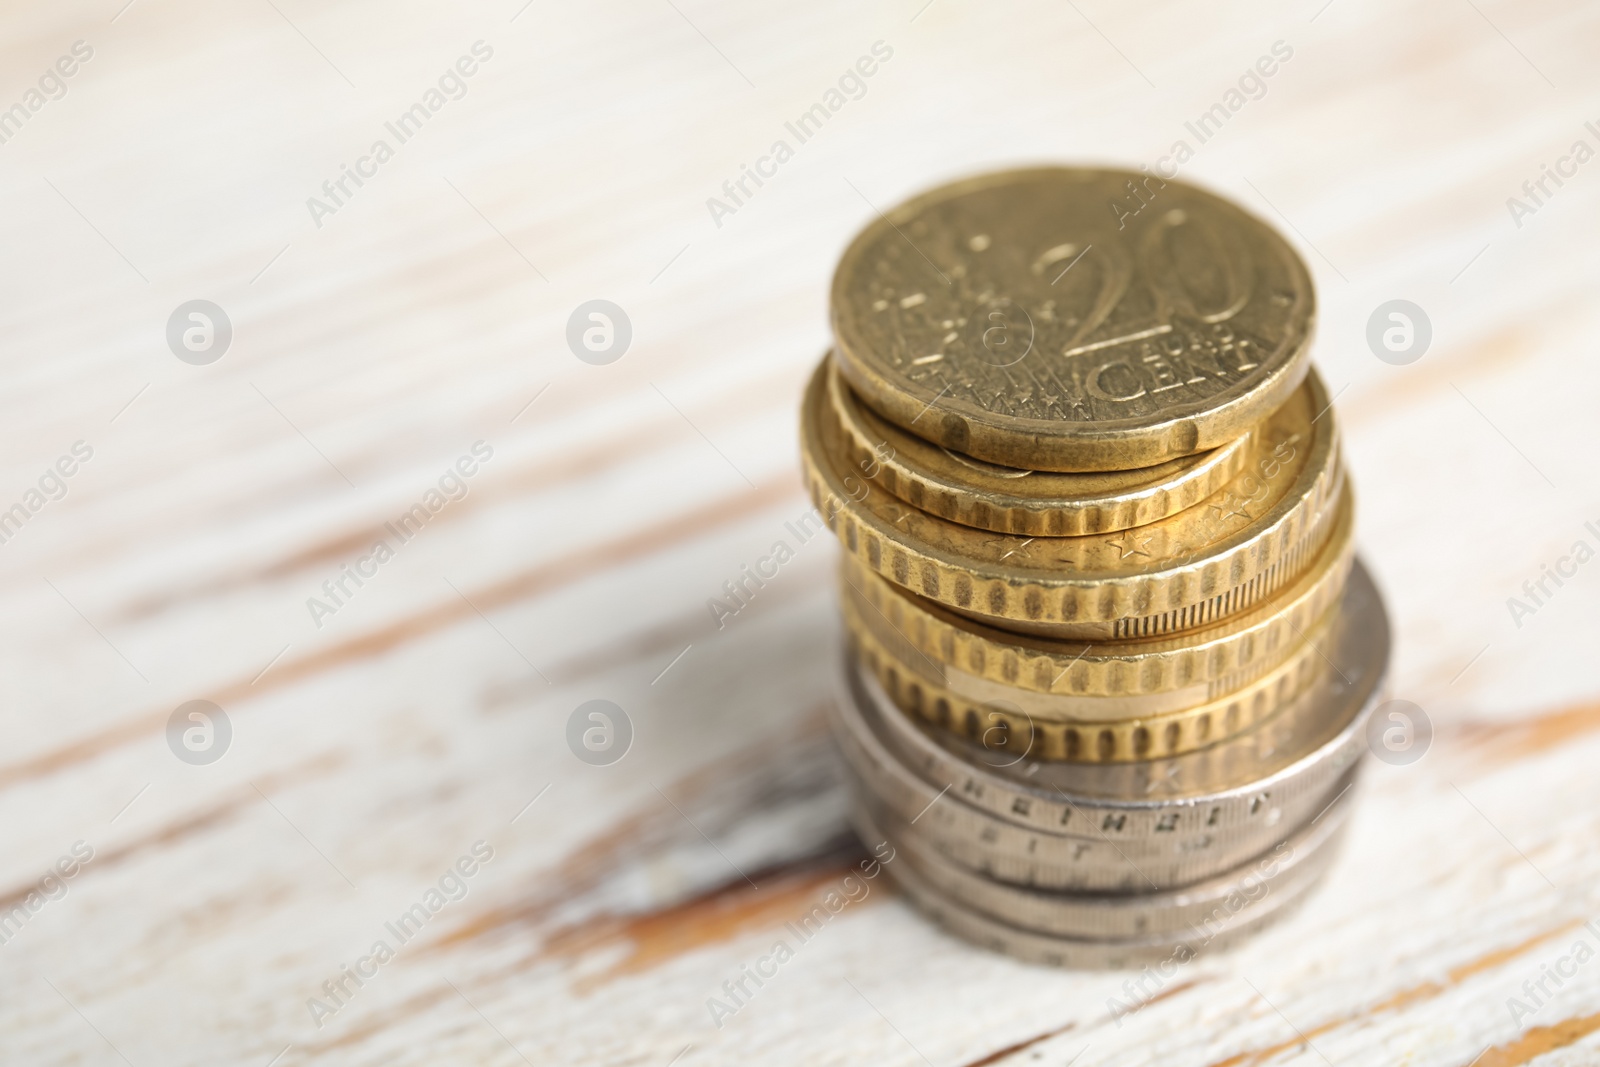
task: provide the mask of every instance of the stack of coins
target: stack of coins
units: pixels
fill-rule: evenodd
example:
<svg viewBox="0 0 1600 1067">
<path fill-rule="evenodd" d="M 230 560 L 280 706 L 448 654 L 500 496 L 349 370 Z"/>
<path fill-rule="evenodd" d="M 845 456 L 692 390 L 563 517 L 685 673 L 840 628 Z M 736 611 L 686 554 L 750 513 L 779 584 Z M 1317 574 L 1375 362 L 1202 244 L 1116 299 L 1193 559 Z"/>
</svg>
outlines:
<svg viewBox="0 0 1600 1067">
<path fill-rule="evenodd" d="M 802 447 L 808 491 L 843 546 L 840 599 L 850 645 L 834 725 L 854 786 L 858 832 L 895 846 L 890 871 L 909 897 L 952 931 L 1023 958 L 1078 967 L 1175 960 L 1231 941 L 1294 906 L 1328 865 L 1347 814 L 1369 713 L 1386 668 L 1390 635 L 1380 596 L 1352 553 L 1352 505 L 1329 396 L 1308 360 L 1315 298 L 1305 265 L 1274 229 L 1212 193 L 1138 172 L 1048 168 L 993 174 L 938 188 L 879 217 L 845 251 L 832 287 L 834 347 L 816 371 L 802 403 Z"/>
</svg>

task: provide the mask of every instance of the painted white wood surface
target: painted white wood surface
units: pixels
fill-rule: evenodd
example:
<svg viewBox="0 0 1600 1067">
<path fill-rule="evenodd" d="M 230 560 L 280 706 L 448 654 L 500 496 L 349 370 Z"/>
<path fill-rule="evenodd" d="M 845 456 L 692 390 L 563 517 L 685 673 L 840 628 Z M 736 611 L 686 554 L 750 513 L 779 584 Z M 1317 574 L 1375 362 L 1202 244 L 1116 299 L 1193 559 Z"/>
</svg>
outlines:
<svg viewBox="0 0 1600 1067">
<path fill-rule="evenodd" d="M 0 1059 L 14 1064 L 683 1063 L 1469 1064 L 1600 1063 L 1600 961 L 1582 965 L 1532 1017 L 1515 1018 L 1506 1001 L 1594 934 L 1600 701 L 1595 665 L 1600 564 L 1584 566 L 1518 627 L 1506 602 L 1600 523 L 1596 452 L 1600 162 L 1586 162 L 1517 221 L 1506 203 L 1581 140 L 1600 148 L 1600 13 L 1592 4 L 1301 0 L 1288 4 L 740 4 L 710 0 L 424 4 L 68 0 L 6 8 L 0 106 L 27 110 L 0 150 L 4 203 L 0 506 L 10 508 L 78 440 L 94 454 L 0 549 L 0 894 L 13 906 L 80 840 L 95 855 L 0 947 Z M 1120 1027 L 1106 1014 L 1125 977 L 1032 969 L 945 938 L 877 881 L 720 1029 L 706 1006 L 855 860 L 820 712 L 837 637 L 829 591 L 833 546 L 816 538 L 721 631 L 705 605 L 800 514 L 793 417 L 803 377 L 826 345 L 825 293 L 834 258 L 874 207 L 971 170 L 1040 159 L 1155 163 L 1182 137 L 1196 149 L 1185 170 L 1290 231 L 1321 287 L 1320 368 L 1339 397 L 1364 553 L 1387 591 L 1399 633 L 1393 691 L 1425 707 L 1439 733 L 1419 764 L 1372 769 L 1335 875 L 1297 918 L 1231 955 L 1202 959 Z M 479 440 L 494 451 L 451 504 L 318 628 L 305 604 Z M 320 1029 L 306 1005 L 479 840 L 494 857 Z M 453 98 L 318 227 L 306 205 L 479 40 L 493 51 Z M 881 40 L 893 57 L 720 226 L 705 204 Z M 637 734 L 621 763 L 590 768 L 566 748 L 567 716 L 592 697 L 625 707 Z M 1435 340 L 1420 363 L 1392 368 L 1365 347 L 1368 314 L 1398 296 L 1428 310 Z M 565 348 L 567 315 L 597 296 L 626 308 L 634 340 L 621 362 L 593 368 Z M 180 763 L 163 736 L 172 709 L 193 698 L 218 702 L 234 728 L 228 754 L 208 767 Z M 196 368 L 166 350 L 167 315 L 194 297 L 218 302 L 236 329 L 222 360 Z M 1185 128 L 1279 40 L 1294 54 L 1203 146 Z M 54 100 L 26 95 L 77 40 L 93 50 Z"/>
</svg>

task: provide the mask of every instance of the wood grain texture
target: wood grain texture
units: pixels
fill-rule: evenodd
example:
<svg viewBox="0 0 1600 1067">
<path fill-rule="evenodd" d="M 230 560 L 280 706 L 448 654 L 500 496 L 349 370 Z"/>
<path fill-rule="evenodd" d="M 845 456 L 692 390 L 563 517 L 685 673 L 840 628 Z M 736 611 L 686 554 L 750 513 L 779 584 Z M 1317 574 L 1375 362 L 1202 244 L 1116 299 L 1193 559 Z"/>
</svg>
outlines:
<svg viewBox="0 0 1600 1067">
<path fill-rule="evenodd" d="M 1548 979 L 1600 915 L 1596 566 L 1585 563 L 1518 620 L 1506 604 L 1600 526 L 1596 447 L 1600 162 L 1585 162 L 1518 219 L 1506 202 L 1583 140 L 1600 149 L 1600 11 L 1560 2 L 977 5 L 948 0 L 782 5 L 703 0 L 461 5 L 68 0 L 6 11 L 0 107 L 26 110 L 0 146 L 6 389 L 0 392 L 0 510 L 10 509 L 78 440 L 94 454 L 0 546 L 0 912 L 24 909 L 0 950 L 0 1061 L 22 1064 L 804 1064 L 1569 1065 L 1600 1062 L 1600 961 Z M 1246 946 L 1146 986 L 1140 1011 L 1112 1018 L 1130 975 L 1042 971 L 941 935 L 878 879 L 802 944 L 787 931 L 860 864 L 821 712 L 838 643 L 827 538 L 798 543 L 784 524 L 804 513 L 794 445 L 799 390 L 827 342 L 825 292 L 838 251 L 875 210 L 938 181 L 992 166 L 1061 159 L 1155 164 L 1181 138 L 1194 150 L 1182 170 L 1283 227 L 1315 272 L 1321 303 L 1317 363 L 1337 401 L 1358 499 L 1358 541 L 1396 617 L 1395 695 L 1423 705 L 1438 729 L 1430 752 L 1412 767 L 1371 766 L 1334 876 L 1296 917 Z M 314 621 L 306 605 L 480 440 L 494 456 L 334 614 Z M 494 856 L 319 1027 L 308 1006 L 481 840 Z M 481 40 L 493 55 L 330 216 L 306 207 Z M 592 768 L 567 750 L 567 716 L 594 697 L 625 707 L 636 737 L 621 763 Z M 566 350 L 568 314 L 598 296 L 627 309 L 634 341 L 619 363 L 589 367 Z M 1428 310 L 1435 339 L 1417 364 L 1382 364 L 1363 339 L 1372 309 L 1400 296 Z M 196 368 L 166 350 L 167 316 L 195 297 L 224 306 L 236 333 L 221 361 Z M 226 757 L 206 767 L 179 762 L 163 736 L 169 715 L 192 698 L 218 702 L 234 727 Z M 706 603 L 782 538 L 796 555 L 720 629 Z M 893 54 L 802 144 L 786 129 L 881 40 Z M 1280 40 L 1293 52 L 1204 144 L 1187 129 Z M 707 1005 L 783 937 L 794 957 L 719 1028 Z M 706 203 L 781 138 L 794 154 L 718 219 Z M 47 897 L 29 895 L 78 841 L 94 856 Z M 93 50 L 61 84 L 27 95 L 78 40 Z M 1507 1005 L 1543 977 L 1548 995 L 1530 1016 Z"/>
</svg>

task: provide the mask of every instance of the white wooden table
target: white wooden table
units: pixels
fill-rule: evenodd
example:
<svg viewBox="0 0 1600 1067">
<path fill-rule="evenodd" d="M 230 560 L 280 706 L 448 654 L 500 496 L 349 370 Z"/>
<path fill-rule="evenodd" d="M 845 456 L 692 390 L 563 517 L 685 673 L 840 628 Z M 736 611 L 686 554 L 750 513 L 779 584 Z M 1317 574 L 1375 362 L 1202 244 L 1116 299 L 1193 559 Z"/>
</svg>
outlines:
<svg viewBox="0 0 1600 1067">
<path fill-rule="evenodd" d="M 1600 528 L 1596 449 L 1600 163 L 1568 157 L 1576 140 L 1600 149 L 1599 8 L 1547 2 L 980 5 L 949 0 L 759 6 L 718 0 L 424 4 L 66 0 L 8 7 L 1 48 L 0 187 L 5 199 L 0 476 L 4 755 L 0 755 L 0 1059 L 9 1064 L 575 1063 L 1284 1064 L 1563 1065 L 1600 1062 L 1599 914 L 1600 686 L 1594 672 L 1600 564 L 1580 565 L 1521 619 L 1506 602 Z M 1193 151 L 1181 170 L 1281 224 L 1313 267 L 1323 303 L 1317 363 L 1339 398 L 1365 556 L 1386 589 L 1399 633 L 1392 690 L 1426 709 L 1437 735 L 1420 763 L 1372 767 L 1335 875 L 1296 918 L 1229 956 L 1203 957 L 1119 1027 L 1106 1010 L 1129 976 L 1037 970 L 951 941 L 877 880 L 718 1028 L 707 1007 L 858 861 L 821 715 L 837 640 L 828 539 L 813 538 L 720 630 L 706 606 L 802 514 L 793 423 L 801 382 L 826 345 L 825 294 L 835 256 L 875 209 L 962 172 L 1041 159 L 1157 164 L 1182 138 Z M 1367 349 L 1367 317 L 1394 297 L 1425 308 L 1434 340 L 1420 362 L 1391 367 Z M 592 698 L 624 708 L 635 735 L 621 762 L 591 767 L 568 749 L 568 716 Z M 592 298 L 625 308 L 633 340 L 616 363 L 581 363 L 565 342 L 568 315 Z M 168 349 L 167 318 L 195 298 L 221 306 L 234 334 L 220 360 L 193 366 Z M 188 700 L 214 701 L 232 730 L 222 759 L 191 764 L 168 744 L 168 718 Z M 1228 90 L 1279 41 L 1290 52 L 1252 98 Z M 1220 103 L 1228 117 L 1203 144 L 1185 125 Z M 385 528 L 421 503 L 428 521 L 408 540 Z M 480 441 L 472 475 L 427 494 Z M 785 125 L 835 102 L 802 143 Z M 1569 172 L 1530 201 L 1543 164 Z"/>
</svg>

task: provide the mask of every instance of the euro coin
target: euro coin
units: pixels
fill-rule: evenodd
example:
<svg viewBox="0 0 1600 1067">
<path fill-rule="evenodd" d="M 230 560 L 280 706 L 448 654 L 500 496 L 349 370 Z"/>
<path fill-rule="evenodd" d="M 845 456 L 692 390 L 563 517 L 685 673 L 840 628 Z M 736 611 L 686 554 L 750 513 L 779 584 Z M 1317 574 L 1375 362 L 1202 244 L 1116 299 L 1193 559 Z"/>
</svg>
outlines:
<svg viewBox="0 0 1600 1067">
<path fill-rule="evenodd" d="M 836 360 L 827 381 L 830 406 L 855 465 L 891 493 L 912 506 L 961 525 L 1020 535 L 1062 536 L 1113 532 L 1154 522 L 1203 501 L 1244 468 L 1253 454 L 1249 432 L 1212 450 L 1131 471 L 1064 473 L 1006 468 L 957 453 L 889 424 L 864 407 L 840 378 Z"/>
<path fill-rule="evenodd" d="M 1084 969 L 1120 969 L 1147 966 L 1170 974 L 1203 953 L 1223 951 L 1294 913 L 1318 883 L 1336 856 L 1337 835 L 1302 859 L 1295 878 L 1286 879 L 1279 891 L 1250 896 L 1253 884 L 1242 881 L 1232 893 L 1226 893 L 1204 918 L 1181 931 L 1120 938 L 1073 937 L 1039 930 L 980 910 L 945 892 L 918 868 L 905 862 L 888 865 L 891 877 L 916 907 L 952 934 L 982 947 L 1029 962 L 1058 967 Z M 1272 857 L 1257 862 L 1271 866 Z"/>
<path fill-rule="evenodd" d="M 842 256 L 831 287 L 831 317 L 843 373 L 862 399 L 887 420 L 959 453 L 1012 468 L 1056 471 L 1127 470 L 1221 446 L 1246 431 L 1289 398 L 1305 373 L 1315 308 L 1311 278 L 1299 257 L 1274 229 L 1225 199 L 1187 183 L 1126 170 L 1038 167 L 990 174 L 939 187 L 883 213 L 856 237 Z"/>
<path fill-rule="evenodd" d="M 1346 498 L 1327 542 L 1294 582 L 1252 608 L 1213 625 L 1171 636 L 1095 642 L 1072 642 L 1019 635 L 969 620 L 888 582 L 852 558 L 841 559 L 840 584 L 842 611 L 894 654 L 964 700 L 984 703 L 1009 700 L 1025 709 L 1037 707 L 1035 695 L 1049 695 L 1062 717 L 1092 721 L 1167 714 L 1212 702 L 1245 687 L 1305 645 L 1305 637 L 1340 601 L 1353 557 L 1352 506 Z"/>
<path fill-rule="evenodd" d="M 1204 923 L 1239 920 L 1239 913 L 1253 910 L 1275 895 L 1300 895 L 1324 872 L 1351 806 L 1348 793 L 1327 806 L 1314 820 L 1292 831 L 1265 853 L 1227 871 L 1182 888 L 1125 893 L 1099 893 L 1014 885 L 989 878 L 943 855 L 934 842 L 913 825 L 857 805 L 852 818 L 863 840 L 888 841 L 899 855 L 888 867 L 892 875 L 908 866 L 942 896 L 1002 922 L 1043 934 L 1108 943 L 1180 935 Z"/>
<path fill-rule="evenodd" d="M 887 579 L 955 611 L 1007 629 L 1066 638 L 1117 639 L 1168 634 L 1195 628 L 1243 611 L 1294 579 L 1326 540 L 1343 481 L 1335 425 L 1322 384 L 1314 374 L 1256 430 L 1251 464 L 1205 502 L 1151 524 L 1108 535 L 1027 538 L 974 529 L 913 508 L 872 482 L 852 460 L 834 421 L 827 416 L 825 362 L 812 377 L 803 404 L 801 423 L 803 470 L 811 497 L 850 554 Z"/>
<path fill-rule="evenodd" d="M 883 643 L 846 609 L 846 625 L 861 660 L 900 709 L 944 730 L 952 730 L 991 751 L 1006 751 L 1033 759 L 1090 762 L 1134 761 L 1180 755 L 1228 739 L 1272 716 L 1318 679 L 1326 665 L 1318 646 L 1325 641 L 1333 620 L 1323 619 L 1276 665 L 1244 686 L 1211 701 L 1179 710 L 1147 716 L 1107 715 L 1109 709 L 1085 700 L 1019 692 L 974 702 L 945 687 L 927 660 L 900 643 Z M 1086 704 L 1101 715 L 1095 720 L 1074 717 Z"/>
</svg>

